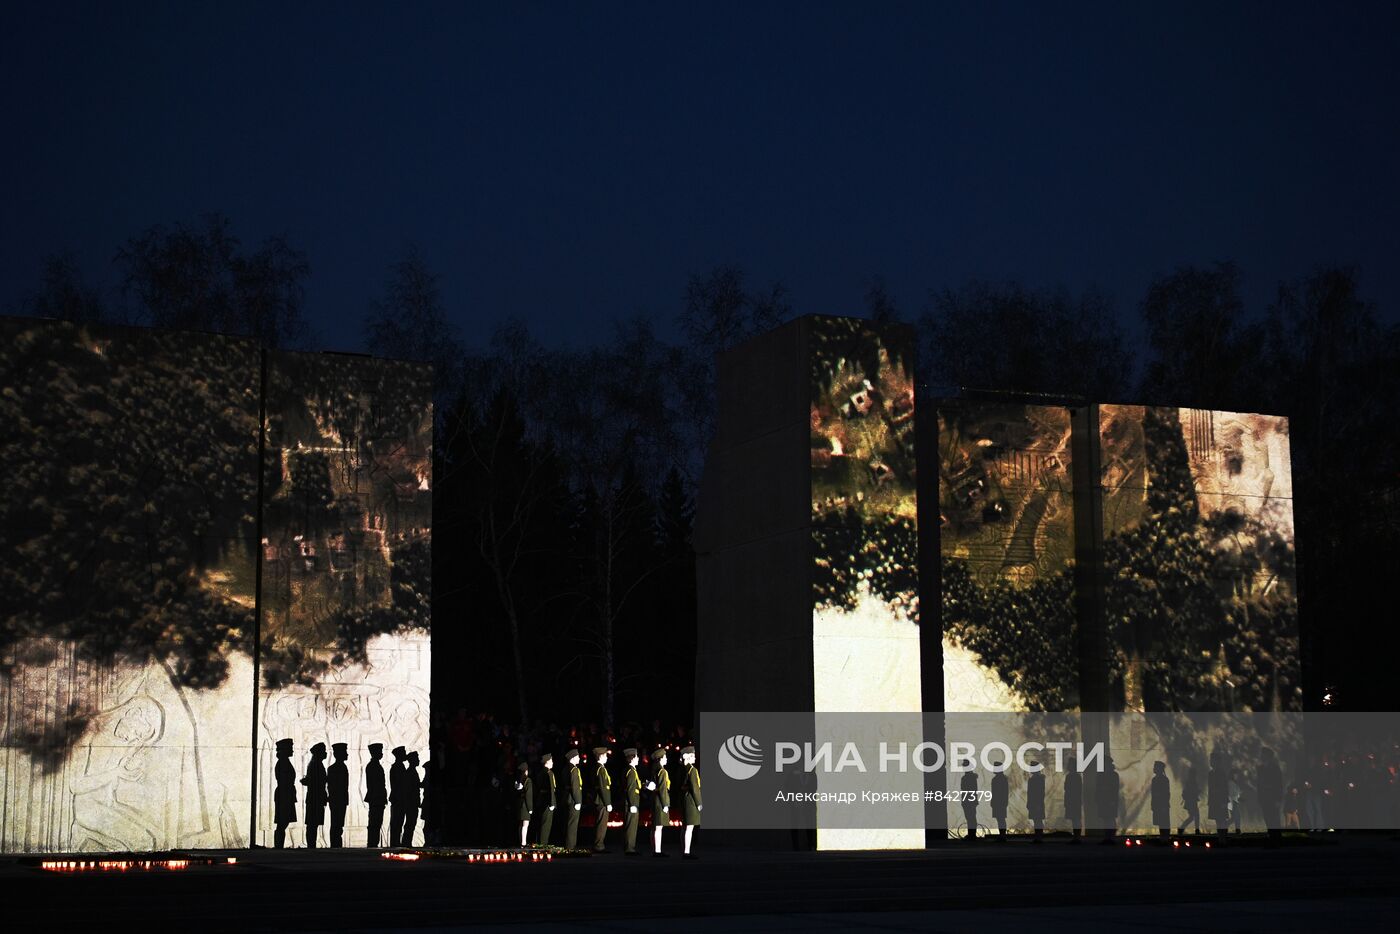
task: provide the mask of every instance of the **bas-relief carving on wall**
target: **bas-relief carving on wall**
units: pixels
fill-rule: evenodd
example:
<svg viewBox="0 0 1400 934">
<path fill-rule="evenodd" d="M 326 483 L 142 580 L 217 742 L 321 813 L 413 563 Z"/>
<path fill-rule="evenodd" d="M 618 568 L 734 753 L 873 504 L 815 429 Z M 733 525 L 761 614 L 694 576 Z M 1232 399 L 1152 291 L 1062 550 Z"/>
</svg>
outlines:
<svg viewBox="0 0 1400 934">
<path fill-rule="evenodd" d="M 363 778 L 370 743 L 382 743 L 387 751 L 400 744 L 428 759 L 430 642 L 426 634 L 379 636 L 369 645 L 369 666 L 352 666 L 339 670 L 315 688 L 297 686 L 261 693 L 259 717 L 258 781 L 261 790 L 258 812 L 258 844 L 271 846 L 274 826 L 272 794 L 275 743 L 282 738 L 292 738 L 295 750 L 292 761 L 299 778 L 303 774 L 310 747 L 319 741 L 328 745 L 347 743 L 351 803 L 346 818 L 346 845 L 363 846 L 366 812 Z M 298 822 L 288 828 L 287 846 L 304 846 L 304 789 L 298 786 Z M 422 843 L 421 824 L 414 842 Z M 322 827 L 320 845 L 328 844 Z"/>
<path fill-rule="evenodd" d="M 0 766 L 4 779 L 0 800 L 4 852 L 87 852 L 162 849 L 180 847 L 244 847 L 249 793 L 247 736 L 251 707 L 251 664 L 240 658 L 223 686 L 207 693 L 176 689 L 162 665 L 105 667 L 78 660 L 72 645 L 49 644 L 53 658 L 45 665 L 11 666 L 3 702 L 4 741 L 0 748 Z M 81 738 L 70 748 L 35 754 L 19 739 L 27 731 L 50 729 L 70 711 L 82 711 Z"/>
</svg>

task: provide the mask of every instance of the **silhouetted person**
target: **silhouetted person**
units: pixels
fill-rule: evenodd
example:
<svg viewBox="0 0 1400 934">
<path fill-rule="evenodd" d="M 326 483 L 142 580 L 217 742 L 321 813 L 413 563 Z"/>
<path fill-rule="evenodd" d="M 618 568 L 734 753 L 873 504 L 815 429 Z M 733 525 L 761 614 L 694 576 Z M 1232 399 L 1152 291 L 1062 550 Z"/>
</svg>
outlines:
<svg viewBox="0 0 1400 934">
<path fill-rule="evenodd" d="M 320 826 L 325 822 L 325 809 L 327 801 L 327 776 L 323 763 L 326 756 L 326 746 L 322 743 L 317 743 L 311 747 L 311 759 L 306 768 L 306 774 L 300 781 L 307 789 L 305 804 L 305 822 L 307 830 L 307 848 L 317 848 Z"/>
<path fill-rule="evenodd" d="M 996 822 L 998 831 L 998 839 L 1004 841 L 1006 836 L 1007 824 L 1007 815 L 1009 800 L 1009 780 L 1004 767 L 1000 762 L 994 765 L 994 770 L 990 783 L 992 816 Z"/>
<path fill-rule="evenodd" d="M 537 841 L 541 845 L 548 845 L 551 837 L 553 817 L 558 800 L 557 778 L 554 773 L 554 761 L 552 753 L 547 752 L 543 755 L 541 763 L 543 771 L 539 794 L 538 807 L 541 811 Z"/>
<path fill-rule="evenodd" d="M 1256 784 L 1260 807 L 1271 839 L 1281 836 L 1280 816 L 1283 798 L 1283 780 L 1280 768 L 1272 748 L 1264 747 L 1261 751 L 1261 761 Z"/>
<path fill-rule="evenodd" d="M 1043 769 L 1030 772 L 1026 787 L 1027 813 L 1033 827 L 1033 838 L 1032 842 L 1038 844 L 1043 842 L 1043 838 L 1045 814 L 1045 794 L 1046 780 Z M 1032 761 L 1031 766 L 1039 765 L 1039 762 Z"/>
<path fill-rule="evenodd" d="M 1072 835 L 1070 843 L 1075 844 L 1080 843 L 1082 837 L 1083 819 L 1083 779 L 1082 774 L 1076 766 L 1066 773 L 1064 784 L 1064 801 L 1065 817 L 1070 823 Z"/>
<path fill-rule="evenodd" d="M 1153 768 L 1154 772 L 1150 792 L 1152 818 L 1153 824 L 1159 828 L 1159 836 L 1170 837 L 1170 781 L 1166 774 L 1166 763 L 1160 760 L 1154 762 Z"/>
<path fill-rule="evenodd" d="M 975 770 L 970 769 L 963 773 L 959 788 L 962 793 L 961 804 L 965 824 L 967 828 L 966 839 L 970 842 L 976 841 L 978 836 L 977 831 L 978 779 Z"/>
<path fill-rule="evenodd" d="M 1120 780 L 1113 760 L 1110 755 L 1106 760 L 1105 768 L 1099 775 L 1096 787 L 1096 811 L 1100 822 L 1104 829 L 1104 837 L 1102 843 L 1109 844 L 1115 842 L 1120 790 Z"/>
<path fill-rule="evenodd" d="M 381 763 L 384 746 L 380 743 L 372 743 L 368 747 L 371 758 L 364 771 L 366 793 L 364 799 L 368 806 L 368 814 L 366 846 L 375 849 L 381 845 L 381 832 L 384 812 L 388 797 L 384 769 Z"/>
<path fill-rule="evenodd" d="M 1198 835 L 1202 833 L 1200 810 L 1199 804 L 1201 791 L 1197 766 L 1192 765 L 1188 767 L 1183 783 L 1181 802 L 1187 814 L 1177 833 L 1184 834 L 1188 825 L 1194 825 L 1194 833 Z"/>
<path fill-rule="evenodd" d="M 421 791 L 421 803 L 420 810 L 425 846 L 436 845 L 438 829 L 435 794 L 436 790 L 433 760 L 424 760 L 421 765 L 422 770 Z"/>
<path fill-rule="evenodd" d="M 1226 836 L 1230 816 L 1229 795 L 1229 775 L 1222 751 L 1215 749 L 1210 755 L 1210 769 L 1207 782 L 1207 800 L 1208 818 L 1215 823 L 1217 836 Z"/>
<path fill-rule="evenodd" d="M 405 800 L 403 814 L 403 827 L 400 837 L 400 845 L 406 847 L 412 846 L 421 807 L 421 793 L 422 783 L 418 772 L 419 756 L 417 751 L 408 753 L 405 765 L 404 790 Z"/>
<path fill-rule="evenodd" d="M 343 834 L 349 802 L 349 776 L 346 762 L 348 746 L 344 743 L 337 743 L 332 745 L 333 762 L 327 770 L 327 797 L 330 810 L 330 847 L 339 848 L 343 846 Z"/>
<path fill-rule="evenodd" d="M 276 742 L 276 762 L 274 770 L 275 785 L 274 796 L 274 847 L 278 849 L 284 848 L 287 825 L 296 822 L 296 808 L 297 794 L 295 789 L 296 779 L 294 768 L 290 760 L 294 750 L 292 738 L 284 738 Z"/>
<path fill-rule="evenodd" d="M 533 782 L 530 775 L 528 763 L 522 760 L 517 767 L 517 776 L 515 780 L 516 800 L 516 818 L 519 828 L 520 844 L 522 848 L 528 846 L 528 834 L 530 821 L 533 813 L 535 795 Z"/>
<path fill-rule="evenodd" d="M 389 847 L 394 848 L 406 845 L 401 838 L 404 821 L 404 811 L 407 804 L 408 793 L 405 787 L 407 763 L 407 753 L 403 746 L 393 748 L 394 763 L 390 766 L 389 783 L 390 825 L 389 832 Z"/>
</svg>

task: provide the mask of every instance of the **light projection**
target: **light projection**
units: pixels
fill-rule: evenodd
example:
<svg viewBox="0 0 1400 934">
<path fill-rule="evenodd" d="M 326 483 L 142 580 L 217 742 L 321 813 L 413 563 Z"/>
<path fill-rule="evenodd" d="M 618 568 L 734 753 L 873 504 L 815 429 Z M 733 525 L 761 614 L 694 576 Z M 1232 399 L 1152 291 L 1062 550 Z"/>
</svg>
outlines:
<svg viewBox="0 0 1400 934">
<path fill-rule="evenodd" d="M 250 822 L 260 828 L 253 777 L 255 666 L 262 670 L 257 737 L 300 721 L 307 742 L 353 740 L 331 729 L 333 710 L 379 720 L 400 743 L 426 736 L 429 393 L 422 367 L 363 359 L 267 354 L 269 398 L 262 398 L 264 355 L 248 341 L 214 336 L 0 318 L 0 448 L 10 473 L 0 507 L 0 852 L 148 851 L 177 847 L 248 846 Z M 332 425 L 324 471 L 303 469 L 288 451 L 310 451 L 315 426 Z M 264 498 L 258 501 L 260 412 L 269 412 Z M 257 645 L 256 583 L 259 558 L 264 564 L 262 643 Z M 331 697 L 337 692 L 379 696 L 372 713 Z M 333 496 L 323 508 L 310 490 L 323 480 Z M 278 576 L 284 552 L 302 563 Z"/>
<path fill-rule="evenodd" d="M 952 712 L 1068 711 L 1077 707 L 1078 675 L 1074 589 L 1071 568 L 1075 551 L 1070 412 L 1060 407 L 975 402 L 940 407 L 938 452 L 945 709 Z"/>
<path fill-rule="evenodd" d="M 918 590 L 918 556 L 913 349 L 911 335 L 903 329 L 878 329 L 856 319 L 814 318 L 811 330 L 811 471 L 813 558 L 813 649 L 814 712 L 919 712 L 922 703 Z M 922 847 L 923 829 L 868 830 L 821 828 L 819 808 L 818 848 L 851 849 Z M 827 734 L 821 716 L 817 718 L 817 740 L 844 742 L 858 737 Z M 908 741 L 915 745 L 923 739 L 914 717 Z M 910 791 L 922 788 L 919 778 L 910 778 Z"/>
<path fill-rule="evenodd" d="M 431 488 L 431 385 L 427 368 L 365 358 L 336 355 L 275 354 L 269 367 L 267 444 L 264 500 L 261 671 L 258 717 L 258 843 L 271 845 L 276 741 L 285 737 L 294 740 L 293 764 L 301 775 L 313 743 L 345 743 L 351 780 L 346 831 L 348 840 L 363 843 L 365 822 L 363 775 L 371 742 L 428 754 Z M 301 823 L 289 827 L 289 843 L 305 843 Z"/>
<path fill-rule="evenodd" d="M 1100 409 L 1104 552 L 1110 669 L 1115 704 L 1128 711 L 1288 711 L 1301 709 L 1291 467 L 1287 419 L 1276 416 L 1158 407 L 1106 405 Z"/>
</svg>

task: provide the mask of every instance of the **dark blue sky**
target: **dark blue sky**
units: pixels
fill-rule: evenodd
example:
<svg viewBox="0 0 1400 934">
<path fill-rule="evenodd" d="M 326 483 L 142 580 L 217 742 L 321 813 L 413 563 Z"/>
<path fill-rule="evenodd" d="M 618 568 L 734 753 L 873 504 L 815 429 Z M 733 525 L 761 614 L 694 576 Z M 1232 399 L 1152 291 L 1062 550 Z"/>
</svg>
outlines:
<svg viewBox="0 0 1400 934">
<path fill-rule="evenodd" d="M 473 341 L 503 315 L 525 318 L 550 342 L 586 342 L 612 318 L 644 310 L 671 320 L 689 275 L 723 262 L 742 265 L 756 281 L 783 280 L 798 312 L 858 312 L 870 277 L 881 274 L 905 312 L 919 310 L 930 290 L 978 277 L 1015 278 L 1030 286 L 1102 287 L 1130 319 L 1149 280 L 1179 264 L 1233 258 L 1243 266 L 1249 303 L 1261 308 L 1278 282 L 1334 260 L 1361 265 L 1364 290 L 1392 321 L 1400 308 L 1399 4 L 808 4 L 160 4 L 8 5 L 0 48 L 5 124 L 0 241 L 0 304 L 34 288 L 43 255 L 72 249 L 91 279 L 116 290 L 112 253 L 143 227 L 224 211 L 248 243 L 279 233 L 309 254 L 308 310 L 325 347 L 358 347 L 360 320 L 389 263 L 415 242 L 441 274 L 450 311 Z"/>
</svg>

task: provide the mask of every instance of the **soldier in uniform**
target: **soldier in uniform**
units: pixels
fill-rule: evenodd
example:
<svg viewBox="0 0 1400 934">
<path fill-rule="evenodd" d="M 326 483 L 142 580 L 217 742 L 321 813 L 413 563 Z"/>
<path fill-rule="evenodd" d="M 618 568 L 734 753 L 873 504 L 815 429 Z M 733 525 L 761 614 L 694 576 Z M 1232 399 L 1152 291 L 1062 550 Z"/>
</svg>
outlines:
<svg viewBox="0 0 1400 934">
<path fill-rule="evenodd" d="M 401 837 L 406 803 L 405 785 L 407 762 L 407 752 L 403 746 L 393 748 L 394 763 L 390 766 L 389 783 L 390 825 L 389 832 L 389 847 L 394 848 L 402 845 Z"/>
<path fill-rule="evenodd" d="M 605 747 L 596 747 L 593 751 L 597 765 L 595 775 L 595 811 L 596 815 L 594 853 L 606 853 L 605 839 L 609 815 L 613 809 L 611 787 L 611 778 L 606 766 L 609 756 L 609 750 Z"/>
<path fill-rule="evenodd" d="M 998 840 L 1005 842 L 1007 827 L 1007 816 L 1009 801 L 1009 779 L 1006 772 L 1006 764 L 998 763 L 994 766 L 994 770 L 990 783 L 992 815 L 996 822 L 998 830 Z"/>
<path fill-rule="evenodd" d="M 374 743 L 367 746 L 372 760 L 366 765 L 364 774 L 366 793 L 363 801 L 369 805 L 366 846 L 376 848 L 380 846 L 383 815 L 388 798 L 386 788 L 384 768 L 381 764 L 383 749 L 383 743 Z"/>
<path fill-rule="evenodd" d="M 700 776 L 696 764 L 696 751 L 694 746 L 686 746 L 681 751 L 682 764 L 686 766 L 683 801 L 684 841 L 683 859 L 699 859 L 691 851 L 694 829 L 700 825 L 703 807 Z"/>
<path fill-rule="evenodd" d="M 624 749 L 623 756 L 628 766 L 625 776 L 625 855 L 637 856 L 636 841 L 638 827 L 641 783 L 636 767 L 639 760 L 638 751 L 634 748 Z"/>
<path fill-rule="evenodd" d="M 1066 773 L 1064 785 L 1064 799 L 1065 817 L 1070 822 L 1072 835 L 1070 843 L 1075 844 L 1080 844 L 1082 836 L 1083 814 L 1082 800 L 1083 788 L 1083 776 L 1076 766 Z"/>
<path fill-rule="evenodd" d="M 528 833 L 531 817 L 533 813 L 534 789 L 527 762 L 521 761 L 517 767 L 517 777 L 515 783 L 515 787 L 517 794 L 517 819 L 520 824 L 520 844 L 522 848 L 528 846 Z"/>
<path fill-rule="evenodd" d="M 583 799 L 581 772 L 579 768 L 580 754 L 578 748 L 571 748 L 566 755 L 570 766 L 568 786 L 566 794 L 566 827 L 565 848 L 571 850 L 577 847 L 577 833 Z"/>
<path fill-rule="evenodd" d="M 1030 773 L 1027 782 L 1027 812 L 1033 827 L 1033 837 L 1032 842 L 1038 844 L 1043 842 L 1043 837 L 1045 813 L 1045 777 L 1043 769 L 1039 769 Z M 1032 759 L 1030 764 L 1034 767 L 1040 764 Z"/>
<path fill-rule="evenodd" d="M 330 809 L 330 847 L 339 848 L 343 846 L 343 833 L 349 802 L 348 791 L 349 785 L 348 768 L 346 764 L 347 752 L 347 743 L 336 743 L 332 745 L 333 763 L 327 770 L 327 796 Z"/>
<path fill-rule="evenodd" d="M 647 788 L 652 794 L 651 804 L 653 832 L 654 856 L 663 857 L 669 856 L 662 851 L 661 845 L 663 828 L 669 824 L 670 792 L 670 779 L 666 769 L 667 757 L 665 747 L 658 747 L 653 752 L 651 758 L 654 768 L 653 778 L 647 783 Z"/>
<path fill-rule="evenodd" d="M 326 756 L 326 748 L 324 743 L 316 743 L 310 750 L 311 758 L 301 783 L 307 787 L 305 806 L 305 822 L 307 830 L 307 848 L 317 848 L 319 830 L 325 819 L 325 809 L 327 801 L 327 775 L 323 763 Z"/>
<path fill-rule="evenodd" d="M 537 842 L 541 845 L 549 845 L 551 835 L 553 815 L 557 802 L 558 795 L 557 780 L 553 770 L 554 762 L 552 753 L 546 752 L 542 758 L 542 766 L 544 770 L 544 778 L 541 783 L 541 791 L 539 805 L 543 811 L 539 827 Z"/>
<path fill-rule="evenodd" d="M 418 772 L 419 754 L 415 751 L 408 754 L 405 766 L 404 790 L 405 794 L 404 823 L 400 845 L 406 847 L 412 846 L 420 811 L 422 782 Z"/>
<path fill-rule="evenodd" d="M 290 758 L 294 751 L 292 738 L 284 738 L 276 742 L 276 762 L 274 770 L 275 785 L 274 796 L 274 847 L 278 849 L 284 848 L 287 825 L 296 822 L 296 808 L 297 794 L 295 788 L 296 776 Z"/>
<path fill-rule="evenodd" d="M 1166 774 L 1166 763 L 1158 759 L 1153 765 L 1154 775 L 1150 787 L 1151 809 L 1153 823 L 1159 827 L 1159 836 L 1170 837 L 1170 780 Z"/>
<path fill-rule="evenodd" d="M 975 842 L 978 838 L 978 821 L 977 817 L 978 803 L 978 776 L 974 769 L 968 769 L 963 775 L 960 781 L 961 805 L 967 830 L 965 839 L 969 842 Z"/>
<path fill-rule="evenodd" d="M 1104 829 L 1104 838 L 1100 841 L 1101 845 L 1111 844 L 1115 842 L 1119 807 L 1120 782 L 1113 758 L 1108 756 L 1104 770 L 1099 774 L 1095 792 L 1096 812 Z"/>
</svg>

